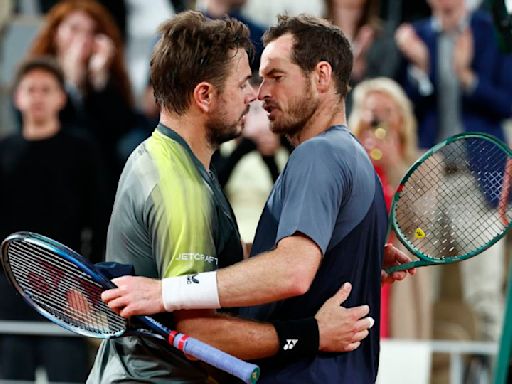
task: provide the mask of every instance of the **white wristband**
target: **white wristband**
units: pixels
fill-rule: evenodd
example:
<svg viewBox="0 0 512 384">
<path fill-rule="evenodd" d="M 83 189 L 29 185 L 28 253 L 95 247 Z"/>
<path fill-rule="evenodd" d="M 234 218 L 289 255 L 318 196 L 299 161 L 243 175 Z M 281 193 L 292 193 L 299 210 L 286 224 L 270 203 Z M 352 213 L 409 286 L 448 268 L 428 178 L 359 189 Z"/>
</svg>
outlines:
<svg viewBox="0 0 512 384">
<path fill-rule="evenodd" d="M 168 278 L 162 279 L 162 299 L 165 310 L 169 312 L 182 309 L 213 309 L 220 308 L 220 303 L 217 286 L 216 271 Z"/>
</svg>

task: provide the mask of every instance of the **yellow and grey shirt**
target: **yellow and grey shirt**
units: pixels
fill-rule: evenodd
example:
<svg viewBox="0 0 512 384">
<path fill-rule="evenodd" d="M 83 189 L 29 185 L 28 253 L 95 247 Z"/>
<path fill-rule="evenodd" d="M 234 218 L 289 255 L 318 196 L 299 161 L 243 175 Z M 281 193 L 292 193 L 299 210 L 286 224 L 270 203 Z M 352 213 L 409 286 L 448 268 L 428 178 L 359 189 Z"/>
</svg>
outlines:
<svg viewBox="0 0 512 384">
<path fill-rule="evenodd" d="M 213 174 L 207 171 L 194 155 L 185 141 L 171 129 L 159 124 L 151 137 L 137 147 L 128 160 L 121 176 L 108 231 L 106 260 L 134 265 L 136 275 L 154 278 L 160 278 L 209 271 L 238 262 L 242 259 L 241 241 L 233 213 Z M 102 342 L 88 383 L 109 383 L 126 380 L 144 380 L 154 383 L 206 383 L 206 375 L 197 364 L 189 361 L 178 352 L 158 341 L 136 337 L 130 337 Z M 172 316 L 167 316 L 168 326 L 172 327 Z"/>
</svg>

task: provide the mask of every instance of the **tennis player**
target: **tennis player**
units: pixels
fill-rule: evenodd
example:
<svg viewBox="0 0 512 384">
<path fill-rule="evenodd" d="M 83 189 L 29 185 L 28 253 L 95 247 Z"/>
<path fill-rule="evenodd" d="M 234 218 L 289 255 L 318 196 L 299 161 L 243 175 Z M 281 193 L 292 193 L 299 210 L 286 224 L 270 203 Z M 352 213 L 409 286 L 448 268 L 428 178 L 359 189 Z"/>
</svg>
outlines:
<svg viewBox="0 0 512 384">
<path fill-rule="evenodd" d="M 234 19 L 210 20 L 196 12 L 186 12 L 163 24 L 160 30 L 161 37 L 153 53 L 151 63 L 151 81 L 157 101 L 162 108 L 160 123 L 152 135 L 132 153 L 121 176 L 108 232 L 106 260 L 134 265 L 137 275 L 160 279 L 184 275 L 184 284 L 175 289 L 183 289 L 183 302 L 205 310 L 180 310 L 181 303 L 170 303 L 167 309 L 175 311 L 162 320 L 178 329 L 239 357 L 247 359 L 259 359 L 276 355 L 280 350 L 281 329 L 295 329 L 286 349 L 298 351 L 290 359 L 312 358 L 320 351 L 352 351 L 366 337 L 373 320 L 365 316 L 369 311 L 366 300 L 374 296 L 357 294 L 357 307 L 347 309 L 340 306 L 350 292 L 350 283 L 340 288 L 342 282 L 352 280 L 349 274 L 335 272 L 329 279 L 328 294 L 317 295 L 304 309 L 304 315 L 279 325 L 242 319 L 215 312 L 219 305 L 217 289 L 208 289 L 217 281 L 214 271 L 204 274 L 197 280 L 194 274 L 229 266 L 242 260 L 243 250 L 234 215 L 209 167 L 211 155 L 219 144 L 240 134 L 249 103 L 257 97 L 250 83 L 249 55 L 251 48 L 247 27 Z M 277 243 L 276 251 L 245 263 L 249 268 L 233 279 L 229 290 L 234 302 L 229 306 L 252 305 L 303 295 L 309 288 L 321 262 L 323 250 L 305 229 L 298 228 Z M 103 341 L 88 381 L 95 384 L 117 382 L 186 383 L 229 382 L 199 363 L 191 361 L 162 342 L 137 337 Z M 374 261 L 365 254 L 361 261 L 360 273 L 380 272 L 380 258 L 384 244 L 377 238 L 364 246 L 371 253 L 376 248 Z M 205 288 L 192 300 L 185 294 L 192 288 Z M 377 188 L 372 173 L 368 187 Z M 370 288 L 380 284 L 380 274 Z M 165 307 L 152 308 L 157 312 L 165 311 Z M 153 291 L 139 291 L 149 297 Z M 245 291 L 243 298 L 237 291 Z M 372 232 L 371 226 L 364 228 Z"/>
<path fill-rule="evenodd" d="M 120 287 L 104 294 L 103 299 L 123 315 L 178 310 L 174 313 L 178 328 L 240 357 L 249 359 L 274 357 L 262 360 L 262 383 L 374 383 L 378 367 L 379 339 L 378 328 L 373 328 L 360 347 L 349 353 L 317 353 L 321 351 L 347 352 L 359 345 L 359 340 L 348 346 L 324 347 L 318 311 L 324 301 L 336 293 L 343 281 L 352 281 L 354 288 L 348 300 L 353 305 L 369 304 L 372 318 L 379 318 L 381 266 L 405 262 L 410 259 L 390 246 L 384 253 L 387 222 L 385 206 L 379 181 L 364 150 L 347 130 L 344 106 L 352 64 L 352 54 L 347 40 L 339 29 L 320 19 L 302 16 L 296 18 L 281 18 L 279 24 L 267 31 L 260 73 L 264 80 L 258 93 L 268 111 L 274 132 L 287 135 L 296 148 L 270 196 L 260 220 L 252 252 L 256 257 L 215 272 L 218 268 L 237 260 L 218 257 L 220 249 L 189 248 L 169 253 L 188 232 L 182 230 L 184 220 L 193 220 L 192 214 L 202 210 L 200 205 L 188 203 L 193 191 L 188 185 L 172 184 L 174 191 L 184 190 L 188 198 L 168 199 L 169 211 L 180 212 L 183 217 L 169 222 L 165 239 L 170 245 L 151 250 L 157 241 L 148 238 L 146 251 L 139 256 L 149 266 L 147 254 L 153 254 L 157 261 L 154 271 L 139 269 L 138 274 L 154 276 L 161 264 L 157 260 L 167 256 L 163 276 L 185 275 L 191 271 L 184 266 L 204 263 L 212 272 L 155 280 L 126 276 L 114 281 Z M 193 89 L 190 108 L 206 115 L 204 120 L 187 117 L 194 134 L 183 129 L 183 120 L 170 119 L 172 107 L 160 100 L 163 109 L 161 122 L 185 136 L 184 140 L 191 143 L 189 152 L 203 156 L 202 166 L 197 167 L 211 190 L 216 191 L 217 187 L 206 170 L 211 152 L 220 142 L 238 134 L 245 110 L 242 103 L 235 109 L 236 98 L 245 98 L 245 105 L 255 98 L 253 94 L 238 95 L 229 86 L 232 79 L 242 91 L 249 76 L 244 52 L 236 51 L 233 55 L 233 75 L 226 78 L 222 95 L 217 95 L 210 84 L 198 83 Z M 116 223 L 116 208 L 108 237 L 116 247 L 108 249 L 116 261 L 134 263 L 122 227 L 132 230 L 135 217 L 125 224 Z M 249 306 L 261 304 L 241 311 L 249 318 L 274 324 L 247 323 L 235 318 L 228 319 L 196 310 L 202 308 Z M 213 231 L 213 239 L 224 238 L 224 243 L 236 247 L 228 252 L 231 257 L 237 252 L 241 255 L 238 235 L 226 240 L 229 225 L 221 231 Z M 200 151 L 201 128 L 206 129 L 207 150 Z M 237 233 L 231 212 L 227 206 L 221 217 L 230 217 L 232 234 Z M 151 139 L 133 154 L 127 168 L 136 156 L 142 156 Z M 178 143 L 180 138 L 159 126 L 159 131 Z M 164 87 L 155 87 L 155 95 L 159 99 L 159 89 L 169 90 L 169 83 Z M 402 279 L 407 273 L 401 273 L 384 279 Z M 179 69 L 167 78 L 182 78 Z M 156 71 L 155 53 L 152 63 L 152 74 Z M 344 319 L 336 328 L 341 329 L 347 325 Z M 126 176 L 126 170 L 119 185 L 122 189 Z M 219 193 L 218 200 L 228 205 Z M 162 40 L 156 52 L 162 49 Z M 217 103 L 218 111 L 211 109 Z"/>
</svg>

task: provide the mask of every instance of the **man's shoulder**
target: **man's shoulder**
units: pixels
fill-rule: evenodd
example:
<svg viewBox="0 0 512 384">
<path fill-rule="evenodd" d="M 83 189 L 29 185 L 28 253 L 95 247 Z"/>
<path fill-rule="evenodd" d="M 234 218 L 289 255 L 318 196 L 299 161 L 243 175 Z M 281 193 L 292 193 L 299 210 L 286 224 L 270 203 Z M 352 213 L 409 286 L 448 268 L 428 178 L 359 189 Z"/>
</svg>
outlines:
<svg viewBox="0 0 512 384">
<path fill-rule="evenodd" d="M 140 144 L 136 150 L 138 150 L 140 155 L 147 155 L 160 168 L 168 168 L 175 171 L 183 169 L 193 169 L 196 167 L 189 151 L 180 143 L 173 138 L 156 131 L 154 134 Z"/>
<path fill-rule="evenodd" d="M 136 196 L 144 200 L 156 190 L 164 196 L 172 196 L 181 195 L 187 192 L 203 190 L 204 184 L 194 162 L 180 144 L 168 139 L 152 136 L 139 144 L 129 157 L 125 165 L 120 181 L 120 188 L 125 193 Z M 191 198 L 198 195 L 191 192 L 187 198 Z"/>
<path fill-rule="evenodd" d="M 498 49 L 496 34 L 496 30 L 492 18 L 490 14 L 484 11 L 474 11 L 471 15 L 470 21 L 470 25 L 473 36 L 474 39 L 478 39 L 481 43 L 487 47 L 495 47 L 495 49 Z"/>
<path fill-rule="evenodd" d="M 472 11 L 470 18 L 472 24 L 475 25 L 481 26 L 485 26 L 488 28 L 494 28 L 493 25 L 492 15 L 485 11 L 481 10 L 477 10 L 473 12 Z"/>
<path fill-rule="evenodd" d="M 314 137 L 306 141 L 296 148 L 297 153 L 302 158 L 310 158 L 317 159 L 321 161 L 332 161 L 347 164 L 360 158 L 366 156 L 364 149 L 359 143 L 346 126 L 334 126 L 321 134 Z"/>
<path fill-rule="evenodd" d="M 21 154 L 22 150 L 27 144 L 26 140 L 20 134 L 16 133 L 14 134 L 10 134 L 0 139 L 0 160 L 10 158 L 13 156 L 18 156 Z"/>
<path fill-rule="evenodd" d="M 18 133 L 12 133 L 7 135 L 0 137 L 0 146 L 4 147 L 8 147 L 11 144 L 24 141 L 23 137 Z"/>
</svg>

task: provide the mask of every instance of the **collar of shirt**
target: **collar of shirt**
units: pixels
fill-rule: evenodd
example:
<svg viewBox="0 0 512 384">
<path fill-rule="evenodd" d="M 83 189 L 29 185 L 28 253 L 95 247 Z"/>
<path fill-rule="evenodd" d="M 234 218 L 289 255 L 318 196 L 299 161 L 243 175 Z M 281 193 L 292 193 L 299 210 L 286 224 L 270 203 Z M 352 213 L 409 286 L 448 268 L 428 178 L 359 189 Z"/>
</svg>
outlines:
<svg viewBox="0 0 512 384">
<path fill-rule="evenodd" d="M 442 28 L 442 24 L 440 19 L 434 16 L 431 19 L 431 26 L 434 31 L 438 33 L 448 33 L 448 31 L 444 31 Z M 457 34 L 463 32 L 469 25 L 469 16 L 465 16 L 460 20 L 459 21 L 455 30 L 453 31 L 457 33 Z"/>
</svg>

